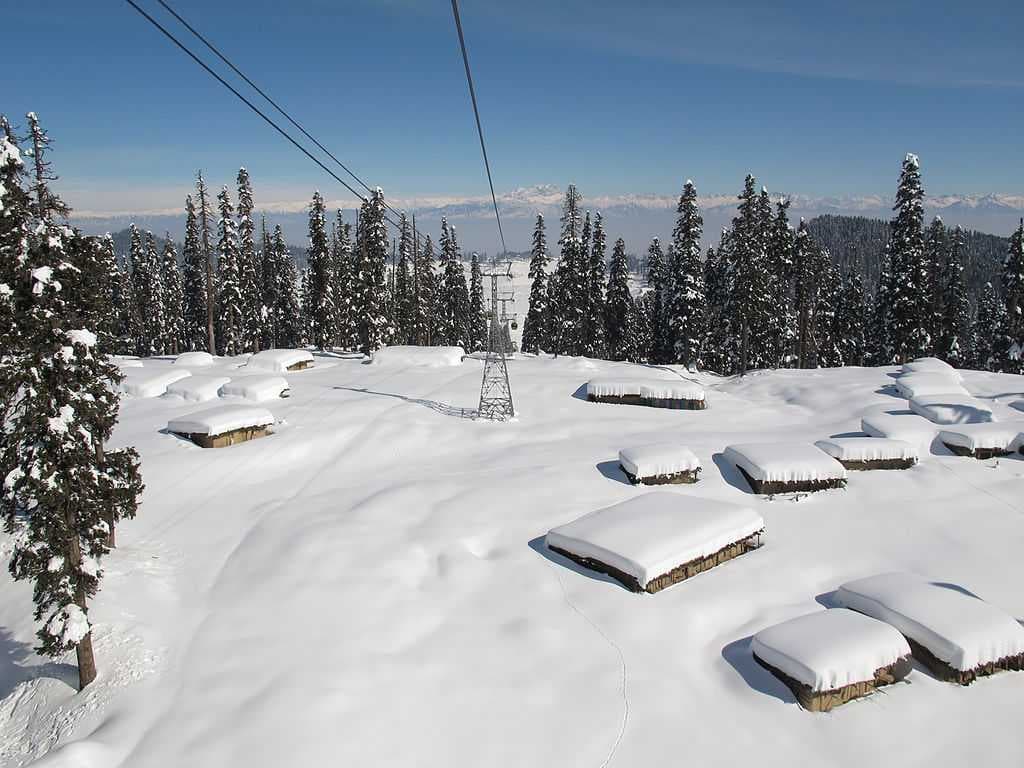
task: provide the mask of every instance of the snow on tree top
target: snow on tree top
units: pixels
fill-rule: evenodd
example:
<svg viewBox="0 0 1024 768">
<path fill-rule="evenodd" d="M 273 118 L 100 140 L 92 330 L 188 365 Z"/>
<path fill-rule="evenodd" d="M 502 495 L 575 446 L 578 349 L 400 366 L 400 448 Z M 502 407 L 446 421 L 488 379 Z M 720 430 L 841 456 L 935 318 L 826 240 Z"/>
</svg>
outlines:
<svg viewBox="0 0 1024 768">
<path fill-rule="evenodd" d="M 11 163 L 20 166 L 22 165 L 21 154 L 19 148 L 4 135 L 0 141 L 0 165 Z"/>
<path fill-rule="evenodd" d="M 911 167 L 918 168 L 920 164 L 919 159 L 917 155 L 913 153 L 907 153 L 905 160 Z"/>
<path fill-rule="evenodd" d="M 759 631 L 751 640 L 751 651 L 760 659 L 815 691 L 826 691 L 874 679 L 876 670 L 894 664 L 897 660 L 911 655 L 909 644 L 898 630 L 883 622 L 848 609 L 839 608 L 820 611 L 794 618 Z"/>
<path fill-rule="evenodd" d="M 95 346 L 97 342 L 96 334 L 86 329 L 68 330 L 67 335 L 73 344 L 81 344 L 87 348 L 91 348 Z"/>
</svg>

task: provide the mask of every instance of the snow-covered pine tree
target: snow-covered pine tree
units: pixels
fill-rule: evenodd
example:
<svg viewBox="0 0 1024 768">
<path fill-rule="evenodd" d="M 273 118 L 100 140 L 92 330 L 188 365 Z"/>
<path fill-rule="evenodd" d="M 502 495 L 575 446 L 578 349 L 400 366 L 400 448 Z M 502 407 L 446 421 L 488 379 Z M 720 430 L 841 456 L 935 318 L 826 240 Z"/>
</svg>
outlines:
<svg viewBox="0 0 1024 768">
<path fill-rule="evenodd" d="M 402 212 L 399 223 L 398 260 L 395 269 L 394 286 L 395 284 L 394 309 L 395 339 L 397 344 L 414 344 L 414 316 L 415 312 L 413 246 L 411 226 L 406 215 Z"/>
<path fill-rule="evenodd" d="M 534 229 L 530 263 L 528 275 L 531 281 L 528 312 L 524 324 L 521 348 L 524 352 L 537 353 L 549 348 L 547 333 L 548 299 L 548 275 L 547 271 L 550 260 L 547 250 L 544 217 L 538 212 Z"/>
<path fill-rule="evenodd" d="M 677 207 L 677 219 L 673 234 L 671 250 L 671 294 L 668 307 L 668 332 L 673 351 L 673 360 L 681 363 L 691 369 L 695 369 L 701 362 L 701 350 L 706 330 L 707 303 L 701 258 L 701 241 L 703 234 L 703 221 L 697 203 L 697 194 L 695 186 L 691 180 L 686 180 Z"/>
<path fill-rule="evenodd" d="M 336 335 L 337 318 L 334 297 L 334 280 L 333 267 L 327 232 L 324 201 L 319 191 L 314 191 L 309 213 L 309 245 L 307 252 L 308 281 L 306 287 L 310 342 L 321 350 L 328 349 L 332 344 Z"/>
<path fill-rule="evenodd" d="M 923 189 L 921 183 L 919 160 L 916 155 L 908 154 L 903 163 L 894 209 L 896 214 L 891 227 L 891 237 L 888 247 L 892 283 L 886 325 L 886 335 L 893 354 L 893 362 L 902 363 L 928 353 L 931 345 L 930 332 L 932 325 L 930 296 L 928 292 L 929 274 L 925 258 L 923 228 Z"/>
<path fill-rule="evenodd" d="M 154 235 L 147 230 L 141 249 L 141 253 L 134 257 L 132 276 L 136 313 L 139 320 L 139 341 L 136 354 L 143 356 L 157 355 L 165 353 L 166 327 L 164 312 L 164 301 L 160 258 L 158 254 Z"/>
<path fill-rule="evenodd" d="M 51 190 L 49 182 L 58 179 L 52 172 L 50 162 L 45 158 L 50 142 L 47 132 L 43 130 L 34 112 L 29 112 L 26 117 L 28 121 L 32 146 L 31 155 L 33 159 L 33 180 L 30 187 L 33 214 L 39 222 L 49 222 L 54 217 L 65 217 L 69 212 L 67 205 Z"/>
<path fill-rule="evenodd" d="M 838 308 L 841 298 L 841 281 L 837 270 L 824 259 L 818 275 L 817 300 L 813 311 L 814 365 L 823 368 L 844 366 L 838 314 Z"/>
<path fill-rule="evenodd" d="M 183 250 L 182 282 L 183 286 L 183 318 L 185 338 L 185 348 L 192 351 L 205 349 L 208 343 L 207 326 L 207 262 L 203 249 L 197 213 L 192 197 L 188 195 L 185 202 L 186 216 Z"/>
<path fill-rule="evenodd" d="M 432 239 L 428 234 L 422 248 L 417 248 L 415 273 L 416 299 L 414 321 L 416 345 L 426 346 L 434 344 L 435 312 L 436 298 L 438 290 L 434 265 L 435 257 Z"/>
<path fill-rule="evenodd" d="M 595 215 L 589 254 L 588 298 L 587 313 L 584 319 L 584 354 L 590 357 L 601 359 L 607 357 L 607 348 L 604 334 L 605 324 L 605 269 L 607 241 L 602 214 L 598 211 Z"/>
<path fill-rule="evenodd" d="M 761 362 L 761 350 L 757 347 L 758 333 L 764 326 L 764 276 L 765 272 L 761 208 L 755 188 L 754 176 L 747 174 L 743 191 L 739 196 L 738 215 L 734 218 L 728 256 L 730 260 L 731 290 L 726 309 L 729 323 L 738 335 L 739 360 L 738 371 L 743 374 L 752 366 Z"/>
<path fill-rule="evenodd" d="M 653 301 L 653 293 L 649 291 L 632 299 L 630 317 L 627 326 L 627 335 L 628 361 L 635 363 L 642 363 L 649 362 L 649 353 L 653 346 L 651 319 L 656 315 L 651 305 Z"/>
<path fill-rule="evenodd" d="M 383 191 L 378 187 L 369 199 L 365 200 L 361 208 L 357 244 L 354 297 L 357 331 L 361 351 L 371 357 L 394 332 L 387 319 L 386 297 L 387 285 L 386 266 L 388 257 L 389 245 L 385 221 L 385 208 Z"/>
<path fill-rule="evenodd" d="M 724 374 L 732 373 L 736 365 L 736 337 L 732 330 L 727 312 L 728 300 L 731 293 L 731 280 L 730 263 L 727 255 L 729 240 L 728 230 L 722 230 L 719 250 L 709 247 L 703 264 L 703 280 L 707 299 L 706 328 L 702 346 L 703 367 L 708 370 Z"/>
<path fill-rule="evenodd" d="M 674 346 L 670 332 L 668 310 L 668 300 L 671 288 L 671 280 L 668 267 L 668 261 L 662 251 L 659 238 L 655 236 L 650 243 L 647 254 L 647 278 L 649 289 L 645 306 L 650 314 L 647 320 L 651 347 L 644 354 L 651 363 L 663 364 L 671 362 L 674 356 Z"/>
<path fill-rule="evenodd" d="M 265 215 L 261 215 L 260 240 L 260 247 L 258 251 L 259 265 L 259 270 L 261 278 L 260 290 L 261 316 L 261 326 L 260 345 L 261 349 L 270 349 L 276 347 L 280 324 L 280 319 L 276 316 L 274 311 L 277 306 L 278 266 L 273 249 L 271 234 L 268 230 Z"/>
<path fill-rule="evenodd" d="M 165 241 L 161 259 L 161 275 L 163 304 L 162 308 L 164 331 L 163 349 L 165 353 L 176 355 L 185 350 L 184 327 L 184 302 L 182 276 L 179 267 L 176 247 L 169 233 L 165 233 Z"/>
<path fill-rule="evenodd" d="M 794 240 L 793 252 L 794 272 L 794 309 L 796 317 L 796 355 L 798 368 L 812 368 L 813 334 L 813 313 L 817 301 L 818 269 L 820 262 L 817 247 L 810 234 L 805 220 L 801 218 Z"/>
<path fill-rule="evenodd" d="M 442 332 L 443 344 L 468 347 L 468 332 L 469 298 L 464 269 L 460 258 L 455 229 L 442 217 L 442 229 L 440 243 L 440 256 L 443 266 L 442 283 L 439 301 L 439 309 L 442 314 L 441 328 Z"/>
<path fill-rule="evenodd" d="M 310 322 L 312 295 L 309 288 L 310 284 L 310 271 L 308 266 L 301 269 L 300 273 L 299 282 L 300 315 L 299 330 L 299 345 L 303 346 L 308 343 L 310 336 Z"/>
<path fill-rule="evenodd" d="M 942 332 L 942 319 L 944 315 L 942 281 L 943 268 L 948 258 L 949 246 L 949 234 L 940 216 L 935 216 L 925 232 L 923 265 L 926 278 L 926 291 L 929 341 L 928 354 L 934 354 L 937 343 Z"/>
<path fill-rule="evenodd" d="M 776 213 L 772 221 L 767 250 L 768 269 L 771 280 L 771 294 L 769 298 L 769 315 L 773 320 L 772 331 L 776 336 L 770 339 L 771 354 L 779 367 L 793 366 L 796 335 L 796 320 L 793 306 L 794 234 L 788 218 L 789 200 L 783 199 L 776 202 Z"/>
<path fill-rule="evenodd" d="M 336 344 L 344 349 L 354 349 L 357 345 L 357 337 L 354 320 L 354 262 L 351 225 L 343 221 L 342 211 L 338 210 L 336 217 L 335 229 L 337 234 L 334 258 L 334 291 L 337 319 Z"/>
<path fill-rule="evenodd" d="M 554 281 L 555 287 L 555 302 L 551 308 L 552 326 L 552 346 L 557 354 L 579 355 L 582 349 L 585 306 L 588 296 L 589 262 L 582 249 L 580 203 L 582 198 L 574 185 L 570 184 L 567 190 L 563 206 L 561 235 L 559 239 L 561 254 Z"/>
<path fill-rule="evenodd" d="M 1024 217 L 1018 227 L 1011 237 L 1006 258 L 1003 265 L 1001 280 L 1005 312 L 1005 320 L 1001 335 L 1003 339 L 1000 346 L 1002 368 L 1007 373 L 1024 374 Z"/>
<path fill-rule="evenodd" d="M 860 366 L 864 364 L 865 350 L 865 308 L 862 278 L 858 272 L 850 271 L 843 276 L 837 297 L 835 313 L 834 332 L 842 365 L 853 366 Z"/>
<path fill-rule="evenodd" d="M 82 316 L 82 324 L 86 327 L 95 329 L 97 337 L 97 348 L 104 354 L 115 354 L 119 352 L 118 327 L 120 288 L 119 284 L 120 274 L 113 239 L 109 233 L 102 237 L 91 239 L 92 256 L 90 260 L 95 262 L 82 280 L 83 294 L 89 298 L 85 304 L 88 312 Z"/>
<path fill-rule="evenodd" d="M 237 177 L 238 204 L 237 208 L 238 228 L 238 257 L 241 292 L 241 314 L 240 321 L 241 349 L 259 352 L 262 333 L 263 311 L 263 279 L 260 256 L 257 251 L 253 213 L 254 206 L 251 182 L 245 167 L 239 169 Z"/>
<path fill-rule="evenodd" d="M 211 244 L 212 216 L 211 202 L 207 186 L 200 170 L 197 174 L 197 197 L 198 207 L 196 211 L 199 236 L 199 245 L 202 261 L 202 267 L 205 272 L 206 306 L 206 348 L 209 353 L 216 354 L 217 349 L 215 328 L 216 320 L 216 303 L 217 287 L 214 274 L 213 251 Z"/>
<path fill-rule="evenodd" d="M 468 324 L 469 350 L 479 351 L 487 349 L 488 335 L 488 324 L 485 316 L 484 291 L 478 253 L 473 252 L 471 257 Z M 497 313 L 498 309 L 495 306 L 492 311 Z"/>
<path fill-rule="evenodd" d="M 4 435 L 4 427 L 19 385 L 18 377 L 7 369 L 14 366 L 17 357 L 12 353 L 22 347 L 20 319 L 26 311 L 25 302 L 29 294 L 25 287 L 28 282 L 27 272 L 31 209 L 31 201 L 24 185 L 24 163 L 18 141 L 6 117 L 0 114 L 0 337 L 3 341 L 4 352 L 0 354 L 0 435 Z M 5 475 L 10 468 L 5 461 L 6 450 L 0 446 L 0 474 Z"/>
<path fill-rule="evenodd" d="M 238 355 L 246 351 L 243 323 L 242 273 L 238 248 L 238 239 L 233 208 L 230 199 L 228 189 L 225 185 L 217 197 L 219 214 L 217 251 L 218 259 L 218 268 L 216 281 L 218 314 L 217 337 L 220 344 L 219 354 L 229 356 Z"/>
<path fill-rule="evenodd" d="M 617 361 L 628 360 L 637 356 L 636 341 L 631 326 L 631 318 L 636 311 L 629 287 L 629 268 L 623 238 L 618 238 L 615 243 L 609 268 L 608 284 L 605 299 L 605 336 L 609 359 Z"/>
<path fill-rule="evenodd" d="M 974 341 L 973 358 L 973 367 L 980 370 L 997 372 L 1001 370 L 1001 362 L 998 358 L 997 337 L 1005 325 L 1006 314 L 1004 305 L 998 296 L 991 282 L 985 284 L 979 301 L 972 331 Z"/>
<path fill-rule="evenodd" d="M 32 580 L 40 653 L 55 657 L 75 648 L 79 664 L 79 688 L 84 688 L 96 677 L 87 602 L 96 591 L 102 574 L 98 563 L 109 547 L 110 522 L 133 515 L 141 486 L 136 455 L 132 449 L 104 456 L 104 445 L 116 420 L 118 401 L 115 386 L 121 375 L 97 345 L 96 331 L 77 323 L 101 314 L 103 298 L 97 288 L 109 277 L 109 260 L 101 251 L 102 243 L 54 222 L 54 217 L 66 215 L 67 208 L 51 190 L 39 125 L 31 115 L 36 165 L 35 208 L 36 225 L 14 253 L 7 238 L 0 238 L 1 256 L 14 258 L 17 278 L 0 297 L 17 304 L 16 329 L 5 341 L 5 353 L 0 359 L 0 391 L 15 394 L 4 398 L 0 466 L 4 479 L 0 491 L 0 515 L 13 544 L 10 571 L 16 580 Z M 9 235 L 23 217 L 25 199 L 9 173 L 3 173 L 3 225 L 0 234 Z M 2 144 L 0 151 L 9 156 L 12 147 Z M 10 156 L 0 158 L 0 167 L 11 162 Z"/>
<path fill-rule="evenodd" d="M 965 367 L 969 364 L 971 354 L 970 331 L 970 304 L 967 296 L 963 275 L 963 260 L 966 249 L 966 243 L 964 231 L 958 224 L 949 235 L 949 248 L 942 263 L 938 283 L 942 295 L 940 305 L 942 310 L 934 351 L 937 356 L 957 367 Z"/>
<path fill-rule="evenodd" d="M 288 252 L 281 227 L 276 224 L 271 240 L 271 246 L 275 268 L 274 275 L 274 305 L 271 312 L 276 324 L 275 347 L 294 348 L 302 345 L 304 340 L 303 313 L 299 296 L 300 283 L 295 263 Z"/>
</svg>

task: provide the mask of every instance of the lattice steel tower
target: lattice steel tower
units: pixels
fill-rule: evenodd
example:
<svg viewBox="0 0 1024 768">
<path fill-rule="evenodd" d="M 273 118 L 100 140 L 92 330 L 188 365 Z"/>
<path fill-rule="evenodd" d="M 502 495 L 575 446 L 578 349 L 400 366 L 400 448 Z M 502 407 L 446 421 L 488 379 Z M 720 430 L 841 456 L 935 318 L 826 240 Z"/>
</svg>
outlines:
<svg viewBox="0 0 1024 768">
<path fill-rule="evenodd" d="M 491 310 L 489 314 L 487 355 L 485 360 L 478 412 L 478 417 L 500 421 L 507 421 L 515 415 L 513 401 L 508 374 L 506 351 L 506 317 L 503 303 L 499 315 L 498 284 L 499 277 L 511 280 L 511 262 L 509 262 L 504 273 L 494 271 L 482 274 L 491 279 Z"/>
</svg>

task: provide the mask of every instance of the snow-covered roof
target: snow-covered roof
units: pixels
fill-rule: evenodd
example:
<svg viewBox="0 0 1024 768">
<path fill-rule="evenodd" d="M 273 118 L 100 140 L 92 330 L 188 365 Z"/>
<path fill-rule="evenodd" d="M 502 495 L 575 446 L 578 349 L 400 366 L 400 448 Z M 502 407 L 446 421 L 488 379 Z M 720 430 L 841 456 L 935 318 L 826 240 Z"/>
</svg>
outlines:
<svg viewBox="0 0 1024 768">
<path fill-rule="evenodd" d="M 230 381 L 230 377 L 213 375 L 192 375 L 168 385 L 165 397 L 175 396 L 191 402 L 201 402 L 216 399 L 222 386 Z"/>
<path fill-rule="evenodd" d="M 892 665 L 900 659 L 911 655 L 911 650 L 904 636 L 889 624 L 844 608 L 819 611 L 788 620 L 757 632 L 751 640 L 751 650 L 763 661 L 816 691 L 826 691 L 874 679 L 876 670 Z"/>
<path fill-rule="evenodd" d="M 922 645 L 938 658 L 958 670 L 965 671 L 1013 655 L 1024 653 L 1024 628 L 1012 616 L 984 601 L 954 587 L 938 584 L 911 573 L 885 573 L 845 583 L 837 590 L 836 597 L 841 604 L 890 624 L 906 636 Z"/>
<path fill-rule="evenodd" d="M 202 367 L 211 365 L 215 362 L 213 357 L 210 353 L 203 351 L 193 351 L 179 354 L 175 359 L 174 364 L 184 367 Z"/>
<path fill-rule="evenodd" d="M 695 400 L 703 401 L 705 397 L 705 389 L 697 383 L 685 380 L 659 380 L 657 381 L 645 381 L 640 388 L 640 397 L 650 399 Z"/>
<path fill-rule="evenodd" d="M 640 378 L 618 377 L 602 377 L 589 380 L 586 386 L 588 396 L 601 397 L 639 396 L 641 387 L 646 381 Z"/>
<path fill-rule="evenodd" d="M 251 375 L 233 378 L 221 388 L 221 395 L 225 397 L 239 397 L 258 402 L 279 398 L 283 392 L 289 388 L 288 383 L 284 377 L 273 375 Z"/>
<path fill-rule="evenodd" d="M 699 469 L 701 465 L 696 455 L 687 447 L 678 443 L 666 442 L 626 448 L 619 451 L 619 460 L 624 469 L 633 476 L 641 478 L 672 474 Z"/>
<path fill-rule="evenodd" d="M 901 396 L 909 399 L 924 395 L 958 393 L 968 394 L 957 377 L 949 372 L 911 372 L 900 375 L 894 383 Z"/>
<path fill-rule="evenodd" d="M 801 482 L 847 478 L 847 470 L 836 460 L 809 443 L 772 442 L 739 444 L 727 446 L 724 452 L 724 458 L 744 470 L 755 480 L 771 482 Z"/>
<path fill-rule="evenodd" d="M 875 461 L 909 459 L 918 459 L 918 450 L 916 446 L 908 442 L 894 439 L 873 437 L 848 437 L 846 438 L 830 438 L 817 441 L 814 445 L 837 460 L 846 461 Z"/>
<path fill-rule="evenodd" d="M 189 370 L 161 370 L 155 371 L 143 368 L 139 369 L 131 368 L 124 372 L 125 376 L 120 385 L 122 390 L 126 393 L 138 397 L 156 397 L 164 394 L 170 384 L 192 375 Z"/>
<path fill-rule="evenodd" d="M 715 500 L 667 492 L 652 492 L 590 513 L 548 532 L 546 539 L 548 544 L 584 557 L 592 558 L 634 576 L 641 586 L 682 564 L 714 553 L 730 544 L 743 540 L 763 530 L 763 518 L 750 508 Z"/>
<path fill-rule="evenodd" d="M 922 395 L 910 399 L 909 404 L 912 411 L 934 423 L 944 425 L 989 422 L 994 420 L 991 408 L 982 401 L 967 394 L 954 392 L 938 394 Z"/>
<path fill-rule="evenodd" d="M 938 431 L 939 427 L 921 416 L 912 413 L 904 414 L 892 414 L 880 413 L 863 416 L 861 420 L 862 431 L 873 437 L 882 437 L 905 441 L 914 445 L 922 453 L 927 453 Z"/>
<path fill-rule="evenodd" d="M 1006 450 L 1015 445 L 1018 437 L 1024 430 L 1024 421 L 1020 422 L 999 422 L 964 424 L 953 426 L 948 426 L 939 432 L 939 437 L 942 442 L 974 451 L 980 449 L 987 449 Z"/>
<path fill-rule="evenodd" d="M 197 434 L 215 436 L 239 429 L 272 425 L 275 419 L 268 409 L 249 405 L 232 404 L 230 405 L 219 405 L 169 420 L 167 429 L 172 432 L 184 434 Z"/>
<path fill-rule="evenodd" d="M 960 381 L 962 377 L 958 370 L 948 363 L 938 358 L 932 357 L 923 357 L 904 364 L 902 367 L 902 373 L 935 373 L 944 374 L 952 377 Z"/>
<path fill-rule="evenodd" d="M 457 346 L 419 346 L 398 345 L 383 348 L 375 352 L 373 356 L 373 363 L 377 364 L 431 367 L 444 367 L 461 365 L 465 354 L 464 348 Z"/>
<path fill-rule="evenodd" d="M 273 349 L 259 352 L 251 356 L 246 367 L 280 373 L 286 372 L 290 366 L 305 362 L 312 363 L 314 358 L 310 351 L 303 349 Z"/>
</svg>

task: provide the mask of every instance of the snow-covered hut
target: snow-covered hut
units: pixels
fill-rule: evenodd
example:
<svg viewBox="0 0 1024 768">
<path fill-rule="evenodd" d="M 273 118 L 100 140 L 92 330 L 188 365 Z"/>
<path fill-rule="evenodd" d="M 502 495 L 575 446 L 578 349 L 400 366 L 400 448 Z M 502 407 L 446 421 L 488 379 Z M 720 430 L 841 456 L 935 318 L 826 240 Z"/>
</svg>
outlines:
<svg viewBox="0 0 1024 768">
<path fill-rule="evenodd" d="M 273 415 L 267 410 L 256 406 L 231 404 L 212 407 L 170 420 L 167 427 L 168 431 L 186 438 L 204 448 L 219 448 L 262 437 L 268 435 L 267 428 L 275 422 Z"/>
</svg>

